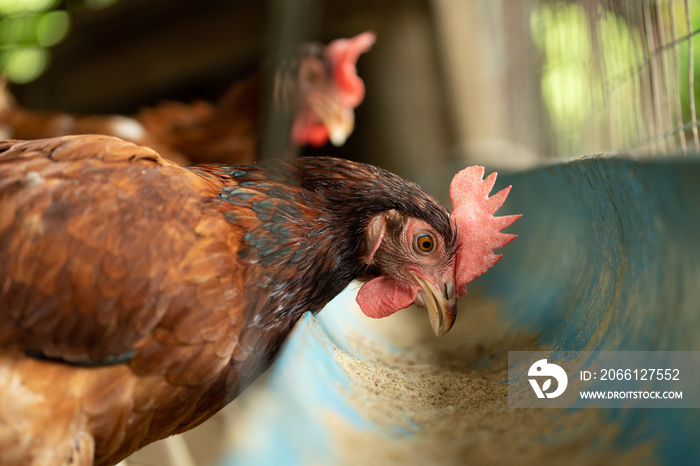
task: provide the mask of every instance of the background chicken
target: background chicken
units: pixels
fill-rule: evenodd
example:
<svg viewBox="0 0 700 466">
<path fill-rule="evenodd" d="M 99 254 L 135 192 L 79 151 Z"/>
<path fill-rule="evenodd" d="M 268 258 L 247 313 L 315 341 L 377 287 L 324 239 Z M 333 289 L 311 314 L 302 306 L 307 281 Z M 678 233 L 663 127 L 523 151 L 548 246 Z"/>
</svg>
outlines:
<svg viewBox="0 0 700 466">
<path fill-rule="evenodd" d="M 366 32 L 349 39 L 336 39 L 326 46 L 315 42 L 303 42 L 294 53 L 283 55 L 276 61 L 269 86 L 263 72 L 237 82 L 214 104 L 198 100 L 190 104 L 169 101 L 142 110 L 131 117 L 108 115 L 76 115 L 59 112 L 29 110 L 17 105 L 6 88 L 0 104 L 0 125 L 4 138 L 34 139 L 76 134 L 99 134 L 112 135 L 154 148 L 163 156 L 180 163 L 196 162 L 251 163 L 259 158 L 263 119 L 262 110 L 269 102 L 274 110 L 268 119 L 276 121 L 281 130 L 271 131 L 267 138 L 267 154 L 293 155 L 301 145 L 322 146 L 330 140 L 334 145 L 342 145 L 354 129 L 354 109 L 362 102 L 365 92 L 364 84 L 357 74 L 355 65 L 361 54 L 369 50 L 375 41 L 374 33 Z"/>
<path fill-rule="evenodd" d="M 197 165 L 185 168 L 164 159 L 152 150 L 106 136 L 74 136 L 26 142 L 4 141 L 0 148 L 0 464 L 92 464 L 113 464 L 143 445 L 198 425 L 232 400 L 271 362 L 292 325 L 305 311 L 318 311 L 353 279 L 364 280 L 357 299 L 364 314 L 379 319 L 415 302 L 426 306 L 436 335 L 446 333 L 454 322 L 457 297 L 466 292 L 465 284 L 499 260 L 492 250 L 509 242 L 514 236 L 498 232 L 518 217 L 493 217 L 509 190 L 488 198 L 496 175 L 482 181 L 483 169 L 464 169 L 451 184 L 452 214 L 417 186 L 379 168 L 332 158 L 299 158 L 253 166 Z"/>
</svg>

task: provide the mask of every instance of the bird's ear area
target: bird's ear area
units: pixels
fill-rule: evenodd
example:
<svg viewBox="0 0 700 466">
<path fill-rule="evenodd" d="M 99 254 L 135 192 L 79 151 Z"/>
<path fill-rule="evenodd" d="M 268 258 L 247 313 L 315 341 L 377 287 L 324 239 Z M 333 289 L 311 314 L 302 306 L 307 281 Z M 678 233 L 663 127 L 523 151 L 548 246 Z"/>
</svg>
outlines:
<svg viewBox="0 0 700 466">
<path fill-rule="evenodd" d="M 402 213 L 394 209 L 391 209 L 378 214 L 371 218 L 367 225 L 365 237 L 367 254 L 362 258 L 366 265 L 371 265 L 375 260 L 376 254 L 383 241 L 387 239 L 387 235 L 390 231 L 395 232 L 402 231 L 405 225 L 406 219 Z"/>
<path fill-rule="evenodd" d="M 356 300 L 364 314 L 372 318 L 380 318 L 385 317 L 409 306 L 415 302 L 417 295 L 418 287 L 409 285 L 383 276 L 372 279 L 362 285 L 358 293 Z M 376 215 L 370 219 L 366 228 L 366 247 L 367 253 L 362 260 L 368 265 L 373 264 L 377 252 L 382 244 L 387 238 L 388 232 L 401 228 L 405 219 L 401 213 L 395 210 L 389 210 Z"/>
<path fill-rule="evenodd" d="M 390 315 L 400 310 L 408 307 L 415 302 L 417 295 L 417 288 L 385 277 L 381 276 L 364 283 L 358 292 L 356 300 L 363 313 L 369 317 L 374 318 L 382 318 Z"/>
<path fill-rule="evenodd" d="M 369 266 L 373 261 L 374 257 L 382 242 L 386 233 L 386 219 L 385 214 L 378 214 L 372 218 L 368 224 L 366 231 L 366 241 L 368 253 L 362 260 Z"/>
<path fill-rule="evenodd" d="M 353 108 L 357 107 L 364 99 L 365 89 L 362 79 L 357 75 L 356 64 L 361 54 L 369 51 L 376 40 L 376 34 L 371 31 L 367 31 L 349 39 L 338 39 L 331 42 L 327 47 L 327 53 L 333 65 L 333 71 L 336 82 L 344 97 L 345 104 Z"/>
</svg>

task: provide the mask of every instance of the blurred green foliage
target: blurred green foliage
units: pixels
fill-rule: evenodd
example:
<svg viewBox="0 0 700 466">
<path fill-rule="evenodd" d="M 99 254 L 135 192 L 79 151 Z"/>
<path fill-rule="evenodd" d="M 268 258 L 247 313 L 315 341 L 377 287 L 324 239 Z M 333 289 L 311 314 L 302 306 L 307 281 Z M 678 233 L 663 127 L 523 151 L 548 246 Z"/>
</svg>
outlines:
<svg viewBox="0 0 700 466">
<path fill-rule="evenodd" d="M 679 45 L 679 79 L 683 116 L 684 122 L 688 123 L 693 122 L 690 109 L 689 62 L 689 40 L 682 40 Z M 696 108 L 700 108 L 700 37 L 694 34 L 691 38 L 692 43 L 694 64 L 693 69 L 694 82 L 693 91 Z M 700 0 L 690 0 L 690 31 L 693 33 L 700 30 Z M 684 9 L 676 8 L 674 22 L 680 30 L 679 36 L 683 37 L 687 37 L 688 33 L 687 22 L 687 17 Z"/>
<path fill-rule="evenodd" d="M 542 96 L 549 113 L 552 128 L 559 140 L 559 153 L 569 155 L 585 153 L 592 129 L 604 123 L 604 118 L 608 118 L 607 124 L 615 124 L 618 142 L 622 147 L 634 137 L 635 128 L 631 121 L 626 124 L 624 120 L 607 117 L 600 109 L 606 107 L 632 109 L 635 97 L 634 89 L 624 88 L 625 81 L 634 73 L 642 60 L 639 36 L 632 31 L 624 20 L 613 13 L 600 9 L 596 13 L 595 21 L 591 21 L 590 14 L 581 5 L 561 2 L 543 4 L 534 10 L 530 18 L 532 36 L 543 58 L 541 85 Z"/>
<path fill-rule="evenodd" d="M 102 8 L 112 4 L 117 0 L 74 0 L 63 3 L 58 0 L 0 0 L 0 73 L 11 82 L 23 84 L 33 81 L 46 70 L 50 59 L 50 48 L 64 40 L 70 30 L 72 13 L 86 9 Z"/>
<path fill-rule="evenodd" d="M 601 151 L 642 146 L 655 138 L 676 144 L 697 118 L 690 111 L 691 93 L 689 82 L 689 41 L 692 40 L 694 63 L 694 84 L 692 94 L 696 100 L 700 94 L 700 39 L 691 33 L 700 30 L 700 0 L 689 0 L 687 12 L 684 2 L 661 1 L 650 3 L 637 1 L 622 7 L 617 12 L 569 2 L 545 2 L 534 9 L 530 17 L 531 34 L 543 60 L 541 74 L 541 93 L 550 118 L 551 127 L 555 135 L 558 153 L 569 156 Z M 619 16 L 620 10 L 633 20 Z M 691 34 L 689 38 L 688 20 Z"/>
</svg>

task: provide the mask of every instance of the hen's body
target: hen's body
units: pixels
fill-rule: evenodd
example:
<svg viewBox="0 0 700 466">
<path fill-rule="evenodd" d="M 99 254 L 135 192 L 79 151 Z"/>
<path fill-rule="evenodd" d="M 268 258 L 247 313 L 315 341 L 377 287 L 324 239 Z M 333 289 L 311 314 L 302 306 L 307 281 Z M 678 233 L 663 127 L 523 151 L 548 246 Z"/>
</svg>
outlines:
<svg viewBox="0 0 700 466">
<path fill-rule="evenodd" d="M 364 236 L 370 217 L 393 208 L 430 222 L 453 243 L 450 220 L 444 207 L 413 184 L 377 168 L 334 159 L 303 158 L 268 166 L 196 166 L 184 168 L 163 159 L 151 150 L 108 137 L 88 136 L 0 144 L 0 463 L 4 465 L 92 464 L 93 450 L 96 464 L 113 464 L 145 444 L 188 429 L 206 420 L 230 401 L 268 365 L 294 322 L 306 311 L 317 311 L 356 277 L 378 273 L 363 261 L 367 246 Z"/>
<path fill-rule="evenodd" d="M 11 97 L 5 99 L 10 102 L 0 114 L 0 130 L 5 133 L 3 138 L 22 139 L 34 139 L 86 134 L 100 134 L 114 136 L 153 148 L 166 158 L 181 164 L 214 162 L 227 163 L 253 163 L 257 158 L 260 135 L 261 77 L 255 75 L 235 83 L 217 103 L 202 101 L 187 103 L 168 101 L 146 108 L 131 116 L 71 114 L 57 111 L 40 111 L 27 109 L 13 103 Z"/>
<path fill-rule="evenodd" d="M 134 118 L 144 130 L 140 139 L 133 141 L 153 148 L 171 160 L 182 163 L 182 160 L 198 163 L 212 163 L 245 164 L 252 163 L 259 159 L 262 119 L 262 107 L 265 102 L 261 76 L 257 74 L 235 83 L 215 104 L 203 101 L 196 101 L 190 104 L 172 101 L 163 102 L 155 106 L 141 110 Z M 293 113 L 286 109 L 280 113 L 291 120 Z M 282 147 L 290 147 L 288 132 Z"/>
</svg>

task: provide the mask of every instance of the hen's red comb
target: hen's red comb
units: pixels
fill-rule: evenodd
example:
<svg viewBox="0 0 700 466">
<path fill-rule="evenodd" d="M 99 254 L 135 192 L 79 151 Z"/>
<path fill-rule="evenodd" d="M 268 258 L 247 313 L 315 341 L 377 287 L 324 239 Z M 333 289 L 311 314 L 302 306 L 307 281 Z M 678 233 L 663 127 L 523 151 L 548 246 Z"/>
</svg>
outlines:
<svg viewBox="0 0 700 466">
<path fill-rule="evenodd" d="M 337 39 L 328 44 L 327 49 L 327 53 L 333 65 L 334 73 L 335 78 L 343 94 L 344 103 L 352 108 L 357 107 L 364 100 L 365 88 L 362 79 L 357 75 L 356 64 L 361 54 L 369 51 L 376 40 L 376 34 L 371 31 L 367 31 L 349 39 Z"/>
<path fill-rule="evenodd" d="M 497 174 L 494 172 L 484 179 L 484 167 L 474 166 L 464 169 L 455 175 L 450 186 L 450 197 L 453 209 L 450 217 L 457 230 L 458 241 L 460 245 L 456 259 L 456 273 L 455 282 L 458 295 L 462 296 L 467 292 L 466 284 L 484 273 L 503 256 L 494 254 L 493 250 L 509 244 L 517 235 L 501 233 L 501 230 L 513 224 L 521 215 L 494 217 L 495 212 L 501 207 L 509 193 L 511 185 L 489 198 L 489 195 L 495 183 Z"/>
</svg>

